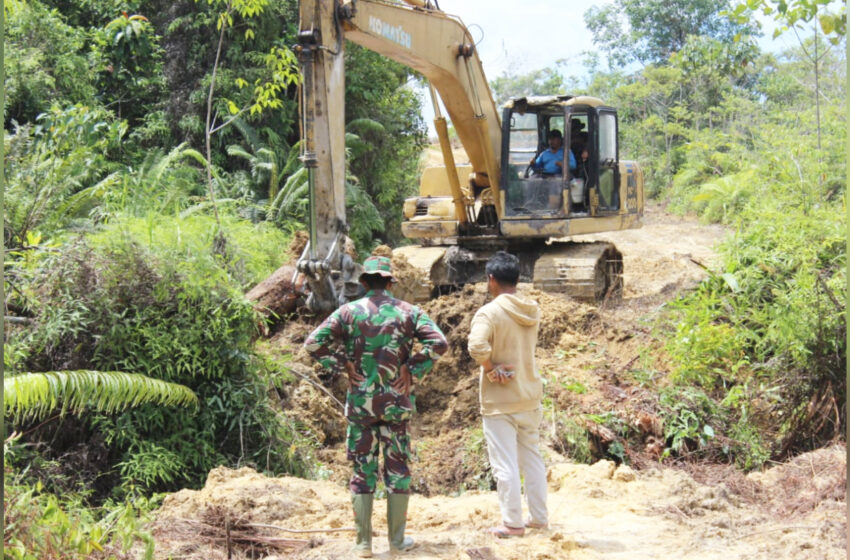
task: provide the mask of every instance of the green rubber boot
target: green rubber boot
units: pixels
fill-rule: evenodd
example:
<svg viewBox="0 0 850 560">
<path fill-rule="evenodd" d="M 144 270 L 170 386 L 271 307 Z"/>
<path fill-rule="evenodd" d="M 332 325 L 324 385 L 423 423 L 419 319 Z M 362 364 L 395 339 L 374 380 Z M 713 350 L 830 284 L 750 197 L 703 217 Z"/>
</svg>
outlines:
<svg viewBox="0 0 850 560">
<path fill-rule="evenodd" d="M 415 544 L 412 538 L 404 536 L 406 525 L 406 517 L 409 499 L 409 494 L 389 493 L 387 496 L 387 514 L 388 534 L 390 545 L 392 551 L 401 552 L 414 548 Z"/>
<path fill-rule="evenodd" d="M 356 536 L 356 543 L 354 549 L 354 553 L 361 558 L 368 558 L 372 557 L 372 549 L 371 545 L 372 531 L 371 520 L 373 505 L 373 494 L 352 494 L 352 502 L 355 516 Z"/>
</svg>

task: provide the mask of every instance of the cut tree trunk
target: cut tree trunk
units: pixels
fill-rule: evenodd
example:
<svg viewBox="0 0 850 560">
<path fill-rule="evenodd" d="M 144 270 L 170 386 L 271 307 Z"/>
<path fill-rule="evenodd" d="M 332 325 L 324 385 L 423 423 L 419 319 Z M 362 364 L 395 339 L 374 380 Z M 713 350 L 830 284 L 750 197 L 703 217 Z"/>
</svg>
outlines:
<svg viewBox="0 0 850 560">
<path fill-rule="evenodd" d="M 281 321 L 288 315 L 294 312 L 298 306 L 304 299 L 307 294 L 307 286 L 304 276 L 296 271 L 294 265 L 286 264 L 277 269 L 274 273 L 253 288 L 246 294 L 246 298 L 254 303 L 254 308 L 268 318 L 270 324 Z"/>
</svg>

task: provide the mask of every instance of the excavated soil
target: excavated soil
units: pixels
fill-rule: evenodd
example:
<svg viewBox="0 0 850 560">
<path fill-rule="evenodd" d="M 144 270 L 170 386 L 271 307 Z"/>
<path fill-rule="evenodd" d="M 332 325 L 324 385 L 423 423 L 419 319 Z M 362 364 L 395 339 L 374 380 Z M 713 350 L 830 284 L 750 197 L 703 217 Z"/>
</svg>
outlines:
<svg viewBox="0 0 850 560">
<path fill-rule="evenodd" d="M 785 493 L 790 469 L 805 493 L 829 489 L 814 505 L 778 516 L 772 500 L 756 506 L 745 501 L 725 484 L 703 485 L 684 471 L 658 468 L 639 471 L 604 460 L 588 466 L 561 461 L 548 468 L 550 527 L 542 530 L 529 530 L 524 538 L 496 540 L 486 532 L 500 517 L 495 492 L 469 491 L 457 497 L 412 495 L 406 532 L 420 544 L 402 557 L 419 559 L 586 560 L 682 559 L 687 560 L 837 560 L 845 557 L 844 544 L 846 536 L 845 506 L 835 481 L 846 476 L 845 447 L 837 446 L 800 456 L 795 462 L 745 477 L 746 482 L 764 496 L 776 496 L 781 505 L 789 503 Z M 228 559 L 228 539 L 232 558 L 351 559 L 352 534 L 349 491 L 336 483 L 283 477 L 268 478 L 248 468 L 233 470 L 222 467 L 212 470 L 202 491 L 184 490 L 166 497 L 153 528 L 158 558 Z M 373 515 L 373 546 L 376 558 L 391 558 L 386 539 L 386 500 L 377 499 Z M 818 465 L 802 477 L 795 463 Z"/>
<path fill-rule="evenodd" d="M 597 307 L 533 289 L 530 285 L 520 285 L 520 291 L 539 301 L 542 315 L 536 359 L 547 380 L 547 391 L 555 410 L 598 414 L 615 413 L 645 433 L 645 448 L 626 450 L 632 460 L 642 464 L 661 451 L 656 439 L 660 432 L 653 398 L 639 386 L 629 385 L 625 378 L 629 370 L 638 366 L 665 372 L 664 352 L 648 353 L 646 349 L 660 346 L 649 330 L 649 321 L 672 297 L 697 285 L 716 258 L 711 247 L 723 238 L 724 230 L 718 226 L 708 226 L 691 219 L 668 215 L 658 204 L 647 208 L 643 228 L 592 237 L 614 242 L 624 255 L 624 296 L 622 301 Z M 485 453 L 479 441 L 478 371 L 465 349 L 472 315 L 489 299 L 484 285 L 470 285 L 457 292 L 430 301 L 422 306 L 447 335 L 450 348 L 416 389 L 418 414 L 410 427 L 417 451 L 414 490 L 429 495 L 488 486 Z M 272 347 L 293 355 L 291 365 L 295 373 L 314 382 L 300 384 L 284 396 L 287 414 L 305 424 L 318 440 L 330 448 L 320 452 L 333 481 L 343 482 L 349 473 L 344 454 L 334 449 L 344 438 L 345 425 L 340 402 L 344 401 L 345 385 L 341 379 L 332 384 L 305 353 L 301 344 L 319 319 L 302 315 L 299 320 L 286 323 L 271 340 Z M 402 259 L 393 258 L 394 274 L 398 279 L 410 273 Z M 601 432 L 593 443 L 604 445 L 611 435 Z M 389 247 L 380 246 L 372 254 L 390 256 Z M 556 437 L 548 443 L 557 451 L 564 451 Z M 548 420 L 543 430 L 555 433 L 556 424 Z M 334 398 L 317 388 L 319 384 L 329 389 Z"/>
<path fill-rule="evenodd" d="M 539 301 L 543 313 L 536 359 L 546 381 L 546 416 L 541 430 L 549 474 L 551 527 L 519 539 L 495 540 L 484 529 L 499 522 L 498 506 L 480 429 L 477 368 L 465 350 L 471 317 L 489 298 L 483 285 L 470 286 L 422 305 L 448 336 L 450 348 L 416 389 L 418 412 L 411 425 L 414 450 L 409 532 L 422 544 L 405 557 L 460 559 L 713 559 L 782 560 L 843 558 L 846 529 L 844 491 L 846 476 L 845 449 L 839 446 L 810 453 L 766 471 L 745 476 L 731 467 L 694 465 L 675 469 L 659 465 L 661 427 L 656 398 L 634 380 L 634 370 L 667 373 L 662 343 L 650 330 L 652 319 L 673 297 L 696 286 L 716 260 L 712 247 L 727 233 L 722 228 L 667 214 L 660 205 L 647 207 L 643 228 L 593 237 L 614 242 L 624 255 L 625 287 L 623 301 L 594 307 L 522 286 L 521 290 Z M 350 472 L 341 443 L 346 429 L 342 409 L 345 380 L 329 380 L 303 351 L 302 343 L 319 319 L 303 315 L 283 325 L 268 342 L 271 353 L 292 355 L 289 365 L 298 382 L 287 386 L 280 394 L 283 411 L 324 444 L 318 455 L 325 480 L 309 481 L 285 477 L 267 478 L 249 469 L 211 471 L 204 490 L 183 490 L 166 498 L 154 524 L 158 558 L 226 559 L 229 539 L 231 558 L 349 558 L 352 539 L 350 505 L 346 482 Z M 575 464 L 564 455 L 563 419 L 589 414 L 614 414 L 639 432 L 643 440 L 624 449 L 632 468 L 601 460 L 591 465 Z M 377 500 L 374 518 L 376 558 L 388 558 L 384 500 Z M 590 422 L 593 457 L 618 436 Z M 394 259 L 394 275 L 404 275 L 403 265 Z"/>
</svg>

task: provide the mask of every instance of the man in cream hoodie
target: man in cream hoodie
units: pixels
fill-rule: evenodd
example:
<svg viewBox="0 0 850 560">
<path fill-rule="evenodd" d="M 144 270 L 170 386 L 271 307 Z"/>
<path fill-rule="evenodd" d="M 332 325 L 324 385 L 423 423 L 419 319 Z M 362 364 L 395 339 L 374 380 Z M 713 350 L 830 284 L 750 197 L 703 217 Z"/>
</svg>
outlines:
<svg viewBox="0 0 850 560">
<path fill-rule="evenodd" d="M 482 366 L 480 380 L 480 401 L 484 432 L 491 466 L 496 480 L 503 524 L 490 530 L 497 537 L 523 536 L 526 527 L 542 528 L 548 525 L 546 471 L 538 448 L 539 428 L 542 418 L 542 380 L 537 371 L 534 356 L 539 324 L 538 302 L 516 295 L 516 287 L 519 277 L 519 262 L 517 257 L 500 251 L 489 260 L 486 266 L 488 290 L 494 299 L 477 311 L 472 320 L 468 344 L 468 353 Z M 525 475 L 525 487 L 529 513 L 528 521 L 523 521 L 520 471 Z"/>
</svg>

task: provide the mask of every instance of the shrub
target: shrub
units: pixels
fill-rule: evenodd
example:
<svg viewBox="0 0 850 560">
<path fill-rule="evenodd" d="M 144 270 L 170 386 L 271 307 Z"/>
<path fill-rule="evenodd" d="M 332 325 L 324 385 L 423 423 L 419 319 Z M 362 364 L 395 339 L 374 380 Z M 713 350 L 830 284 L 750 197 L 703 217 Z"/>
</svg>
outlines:
<svg viewBox="0 0 850 560">
<path fill-rule="evenodd" d="M 78 208 L 69 207 L 67 203 L 75 193 L 92 188 L 107 188 L 116 178 L 111 172 L 110 153 L 118 146 L 127 126 L 122 122 L 113 120 L 105 110 L 80 105 L 64 108 L 55 107 L 37 117 L 36 124 L 19 127 L 7 138 L 5 166 L 6 188 L 5 194 L 6 242 L 8 247 L 18 248 L 26 245 L 28 235 L 37 232 L 48 236 L 73 224 L 73 220 L 79 217 Z"/>
<path fill-rule="evenodd" d="M 76 493 L 64 493 L 61 497 L 45 491 L 40 482 L 29 483 L 19 474 L 6 467 L 4 482 L 4 558 L 18 560 L 80 560 L 84 559 L 123 560 L 131 558 L 130 551 L 140 540 L 143 544 L 143 559 L 152 560 L 154 551 L 153 537 L 143 529 L 149 511 L 156 507 L 156 500 L 137 499 L 120 503 L 110 502 L 99 508 L 91 508 L 84 505 L 83 497 Z"/>
<path fill-rule="evenodd" d="M 26 273 L 26 306 L 34 316 L 35 326 L 14 335 L 13 345 L 25 349 L 16 366 L 33 371 L 84 369 L 135 371 L 157 379 L 184 384 L 193 390 L 201 403 L 198 410 L 164 410 L 150 405 L 114 416 L 92 415 L 76 426 L 43 427 L 33 435 L 54 438 L 51 456 L 59 456 L 81 441 L 100 439 L 107 448 L 106 475 L 97 483 L 101 498 L 120 482 L 120 494 L 172 489 L 200 484 L 210 469 L 219 464 L 246 464 L 275 473 L 310 474 L 312 443 L 295 424 L 279 414 L 269 393 L 270 382 L 251 346 L 258 319 L 241 290 L 275 267 L 271 255 L 275 251 L 262 243 L 281 238 L 274 228 L 240 223 L 233 228 L 225 255 L 213 252 L 213 237 L 203 216 L 184 221 L 132 220 L 112 226 L 88 241 L 80 239 L 47 256 Z M 147 244 L 136 240 L 144 230 Z"/>
<path fill-rule="evenodd" d="M 789 199 L 775 196 L 741 213 L 742 227 L 720 248 L 724 261 L 722 274 L 712 274 L 696 291 L 672 304 L 670 319 L 676 325 L 667 347 L 676 364 L 672 380 L 679 385 L 695 383 L 719 403 L 728 428 L 725 436 L 733 440 L 728 447 L 736 459 L 747 468 L 760 466 L 769 456 L 778 457 L 815 448 L 841 435 L 845 420 L 841 405 L 846 394 L 845 362 L 846 358 L 844 235 L 841 210 L 826 205 L 803 212 L 791 208 Z M 770 403 L 771 413 L 761 413 L 757 424 L 749 408 L 741 404 L 746 401 Z"/>
</svg>

